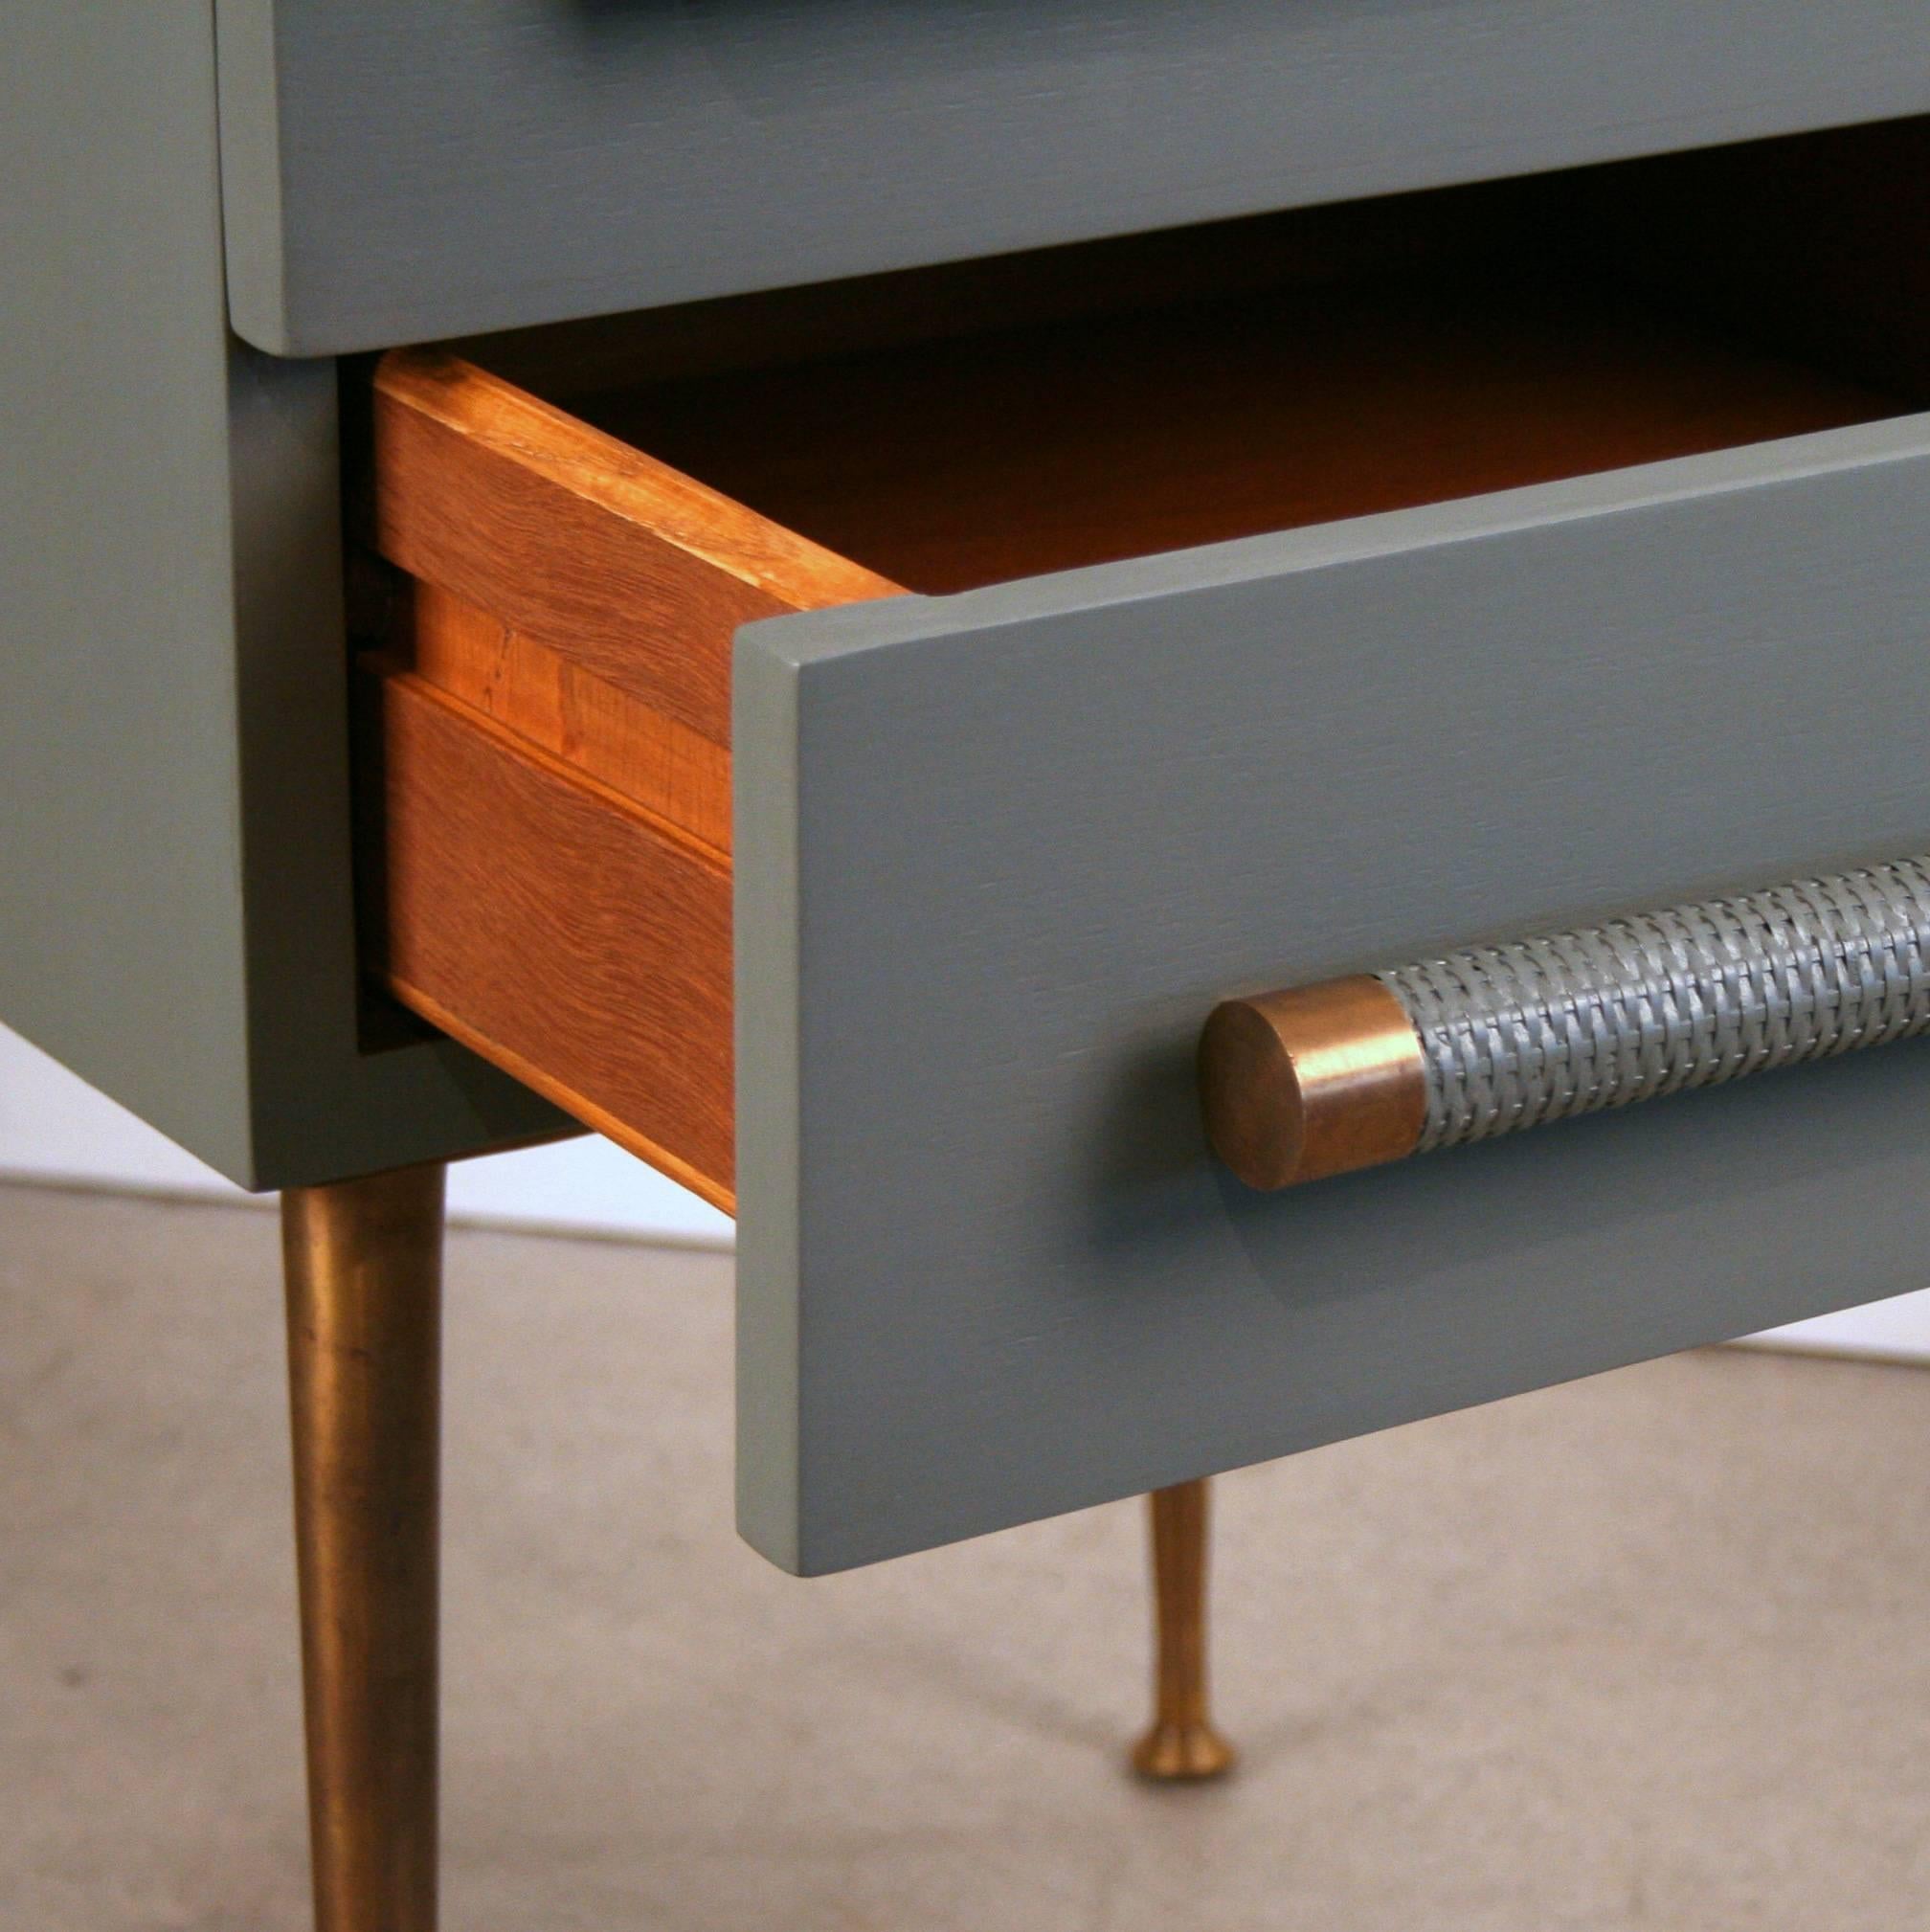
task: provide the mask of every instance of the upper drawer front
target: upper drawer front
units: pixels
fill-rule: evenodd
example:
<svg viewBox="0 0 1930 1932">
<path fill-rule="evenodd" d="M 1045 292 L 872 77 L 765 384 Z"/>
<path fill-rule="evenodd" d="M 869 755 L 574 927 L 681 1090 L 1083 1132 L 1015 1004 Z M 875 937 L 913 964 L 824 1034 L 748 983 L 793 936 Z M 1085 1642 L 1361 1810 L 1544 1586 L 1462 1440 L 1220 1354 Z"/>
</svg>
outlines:
<svg viewBox="0 0 1930 1932">
<path fill-rule="evenodd" d="M 1462 0 L 1422 9 L 1367 0 L 1199 0 L 1183 8 L 1123 8 L 1094 0 L 975 0 L 971 5 L 559 4 L 554 0 L 219 0 L 223 194 L 234 322 L 242 335 L 276 353 L 321 354 L 851 275 L 1261 211 L 1901 114 L 1930 106 L 1930 19 L 1917 0 Z"/>
</svg>

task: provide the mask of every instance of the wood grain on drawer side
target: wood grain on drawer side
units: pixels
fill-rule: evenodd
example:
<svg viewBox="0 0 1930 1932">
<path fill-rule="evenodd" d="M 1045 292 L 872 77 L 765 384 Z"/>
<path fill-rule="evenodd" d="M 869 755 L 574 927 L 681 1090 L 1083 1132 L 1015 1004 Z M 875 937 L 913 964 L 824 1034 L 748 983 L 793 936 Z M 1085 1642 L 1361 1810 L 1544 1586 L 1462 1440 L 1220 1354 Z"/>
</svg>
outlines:
<svg viewBox="0 0 1930 1932">
<path fill-rule="evenodd" d="M 375 737 L 366 767 L 383 826 L 371 932 L 389 986 L 415 1011 L 727 1211 L 734 1207 L 729 868 L 716 855 L 616 793 L 407 673 L 384 672 L 377 661 L 364 675 L 365 716 Z"/>
<path fill-rule="evenodd" d="M 384 359 L 375 392 L 375 533 L 381 553 L 414 581 L 390 654 L 364 661 L 365 947 L 371 968 L 402 1003 L 715 1204 L 734 1212 L 729 733 L 730 644 L 737 624 L 754 618 L 895 594 L 897 587 L 473 366 L 440 353 L 404 351 Z"/>
<path fill-rule="evenodd" d="M 731 842 L 730 755 L 728 749 L 638 700 L 489 612 L 430 583 L 416 582 L 407 624 L 412 668 L 425 680 L 684 829 L 724 856 Z"/>
<path fill-rule="evenodd" d="M 897 587 L 475 366 L 438 351 L 412 349 L 384 359 L 375 382 L 376 541 L 383 554 L 412 575 L 457 593 L 640 702 L 723 746 L 729 741 L 729 642 L 738 624 L 754 618 L 891 595 Z"/>
</svg>

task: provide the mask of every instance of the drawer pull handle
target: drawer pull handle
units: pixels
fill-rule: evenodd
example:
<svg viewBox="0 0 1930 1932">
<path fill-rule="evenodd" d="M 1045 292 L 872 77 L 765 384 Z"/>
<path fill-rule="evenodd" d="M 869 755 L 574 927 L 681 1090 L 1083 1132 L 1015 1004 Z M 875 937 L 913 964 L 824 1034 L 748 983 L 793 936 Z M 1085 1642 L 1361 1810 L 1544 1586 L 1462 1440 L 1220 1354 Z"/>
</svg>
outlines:
<svg viewBox="0 0 1930 1932">
<path fill-rule="evenodd" d="M 1276 1188 L 1930 1031 L 1930 856 L 1623 918 L 1546 937 L 1470 949 L 1400 967 L 1223 1002 L 1210 1015 L 1200 1045 L 1201 1084 L 1208 1136 L 1218 1156 L 1251 1187 Z"/>
</svg>

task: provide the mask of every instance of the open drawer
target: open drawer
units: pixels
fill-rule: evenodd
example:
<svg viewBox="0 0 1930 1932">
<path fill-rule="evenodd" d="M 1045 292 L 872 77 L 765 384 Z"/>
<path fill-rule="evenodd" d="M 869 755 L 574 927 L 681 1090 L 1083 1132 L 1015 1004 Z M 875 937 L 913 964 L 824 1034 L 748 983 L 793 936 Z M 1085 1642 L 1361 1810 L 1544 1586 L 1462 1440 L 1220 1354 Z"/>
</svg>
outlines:
<svg viewBox="0 0 1930 1932">
<path fill-rule="evenodd" d="M 1930 365 L 1920 348 L 1924 131 L 1913 123 L 391 355 L 374 376 L 374 543 L 410 582 L 406 607 L 363 678 L 370 963 L 403 1002 L 740 1217 L 740 1463 L 745 1533 L 790 1568 L 842 1568 L 1910 1287 L 1930 1278 L 1930 1060 L 1919 1045 L 1272 1197 L 1250 1194 L 1207 1157 L 1191 1070 L 1201 1022 L 1222 996 L 1930 845 L 1930 766 L 1919 701 L 1930 664 Z"/>
</svg>

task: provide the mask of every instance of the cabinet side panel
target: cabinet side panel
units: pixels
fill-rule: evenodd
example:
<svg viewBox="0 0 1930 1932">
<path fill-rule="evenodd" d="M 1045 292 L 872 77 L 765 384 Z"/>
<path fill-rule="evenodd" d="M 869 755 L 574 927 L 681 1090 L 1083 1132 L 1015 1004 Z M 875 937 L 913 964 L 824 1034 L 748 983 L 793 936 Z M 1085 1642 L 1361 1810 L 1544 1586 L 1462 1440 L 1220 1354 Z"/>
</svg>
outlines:
<svg viewBox="0 0 1930 1932">
<path fill-rule="evenodd" d="M 346 694 L 336 505 L 335 377 L 331 365 L 281 363 L 232 347 L 225 331 L 212 8 L 173 7 L 118 11 L 112 27 L 55 0 L 19 0 L 0 14 L 0 1019 L 243 1185 L 270 1186 L 454 1153 L 554 1127 L 557 1115 L 442 1042 L 366 1058 L 357 1051 L 348 854 Z"/>
<path fill-rule="evenodd" d="M 190 7 L 124 9 L 108 31 L 55 0 L 24 0 L 6 9 L 0 31 L 0 624 L 5 696 L 0 726 L 0 1015 L 78 1071 L 231 1175 L 249 1166 L 235 664 L 229 642 L 229 532 L 216 191 L 208 19 Z"/>
</svg>

